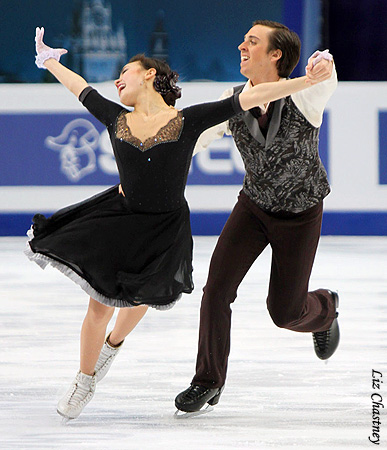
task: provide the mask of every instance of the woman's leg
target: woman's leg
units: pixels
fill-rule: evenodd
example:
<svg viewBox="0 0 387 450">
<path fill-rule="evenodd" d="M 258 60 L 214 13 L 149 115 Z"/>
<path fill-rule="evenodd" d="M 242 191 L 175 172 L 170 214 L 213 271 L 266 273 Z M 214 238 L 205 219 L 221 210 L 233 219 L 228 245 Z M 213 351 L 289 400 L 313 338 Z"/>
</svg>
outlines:
<svg viewBox="0 0 387 450">
<path fill-rule="evenodd" d="M 96 382 L 101 381 L 106 375 L 119 351 L 125 338 L 135 327 L 147 310 L 148 306 L 138 306 L 131 308 L 123 308 L 119 311 L 114 328 L 104 343 L 100 352 L 99 357 L 94 368 Z"/>
<path fill-rule="evenodd" d="M 81 331 L 80 362 L 80 369 L 82 373 L 89 375 L 93 375 L 94 373 L 95 366 L 105 339 L 106 332 L 106 328 L 114 312 L 115 307 L 109 307 L 98 302 L 90 297 L 88 310 L 83 323 Z"/>
<path fill-rule="evenodd" d="M 114 312 L 114 307 L 109 307 L 102 304 L 90 297 L 88 310 L 82 325 L 80 351 L 80 369 L 66 394 L 59 400 L 57 407 L 58 413 L 68 419 L 74 419 L 78 417 L 86 405 L 90 402 L 94 395 L 97 380 L 94 374 L 96 363 L 99 357 L 105 338 L 106 328 Z"/>
<path fill-rule="evenodd" d="M 120 344 L 130 332 L 134 329 L 145 314 L 149 307 L 145 305 L 128 308 L 121 308 L 118 314 L 115 325 L 109 337 L 109 342 L 112 346 L 116 346 Z"/>
</svg>

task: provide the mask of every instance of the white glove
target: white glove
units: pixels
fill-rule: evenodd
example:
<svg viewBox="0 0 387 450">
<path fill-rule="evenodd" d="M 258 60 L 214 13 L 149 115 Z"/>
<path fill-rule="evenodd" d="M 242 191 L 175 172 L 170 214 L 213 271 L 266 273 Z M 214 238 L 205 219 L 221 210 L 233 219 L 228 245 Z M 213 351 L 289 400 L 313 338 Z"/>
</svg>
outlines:
<svg viewBox="0 0 387 450">
<path fill-rule="evenodd" d="M 322 52 L 318 50 L 319 51 L 314 52 L 308 60 L 308 65 L 312 59 L 312 64 L 313 67 L 319 62 L 323 59 L 325 59 L 332 62 L 333 58 L 332 54 L 330 54 L 328 49 L 327 49 L 323 51 Z"/>
<path fill-rule="evenodd" d="M 60 60 L 60 57 L 68 52 L 65 48 L 52 48 L 43 43 L 44 30 L 43 26 L 42 28 L 36 27 L 35 46 L 36 50 L 37 56 L 36 54 L 35 62 L 38 68 L 46 69 L 43 63 L 47 60 L 52 58 L 58 61 Z"/>
</svg>

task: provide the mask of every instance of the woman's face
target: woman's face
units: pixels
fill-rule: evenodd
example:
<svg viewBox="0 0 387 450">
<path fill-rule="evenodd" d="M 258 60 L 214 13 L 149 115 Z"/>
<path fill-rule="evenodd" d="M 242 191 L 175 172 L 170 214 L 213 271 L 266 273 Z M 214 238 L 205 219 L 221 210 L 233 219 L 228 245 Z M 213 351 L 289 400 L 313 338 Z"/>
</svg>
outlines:
<svg viewBox="0 0 387 450">
<path fill-rule="evenodd" d="M 123 68 L 118 79 L 114 82 L 117 88 L 120 101 L 124 104 L 128 106 L 133 106 L 136 101 L 139 92 L 144 83 L 144 79 L 146 71 L 142 66 L 140 62 L 137 61 L 126 64 Z"/>
</svg>

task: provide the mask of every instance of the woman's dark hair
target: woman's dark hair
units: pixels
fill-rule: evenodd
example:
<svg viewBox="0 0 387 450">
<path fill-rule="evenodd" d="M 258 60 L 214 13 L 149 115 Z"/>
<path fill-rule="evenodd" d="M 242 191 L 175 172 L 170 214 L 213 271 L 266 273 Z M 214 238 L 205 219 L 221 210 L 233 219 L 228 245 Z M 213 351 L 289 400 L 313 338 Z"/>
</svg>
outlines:
<svg viewBox="0 0 387 450">
<path fill-rule="evenodd" d="M 143 54 L 137 54 L 130 59 L 129 63 L 134 62 L 140 62 L 143 68 L 147 70 L 153 68 L 156 70 L 156 74 L 153 86 L 156 91 L 161 94 L 166 104 L 174 106 L 177 99 L 181 97 L 181 88 L 176 85 L 179 76 L 176 72 L 172 71 L 168 64 L 165 61 L 154 58 L 147 57 Z"/>
<path fill-rule="evenodd" d="M 269 36 L 268 52 L 278 49 L 282 51 L 282 57 L 277 62 L 277 67 L 278 75 L 283 78 L 287 78 L 291 73 L 297 64 L 300 57 L 301 43 L 297 34 L 284 25 L 270 20 L 258 20 L 253 22 L 253 26 L 260 25 L 271 28 L 272 30 Z"/>
</svg>

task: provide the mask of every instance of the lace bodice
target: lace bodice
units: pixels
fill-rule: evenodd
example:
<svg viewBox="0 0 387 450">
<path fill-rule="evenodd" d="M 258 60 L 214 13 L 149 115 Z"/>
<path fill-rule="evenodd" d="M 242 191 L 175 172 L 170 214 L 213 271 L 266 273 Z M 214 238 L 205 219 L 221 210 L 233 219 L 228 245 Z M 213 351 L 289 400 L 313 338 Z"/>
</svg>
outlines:
<svg viewBox="0 0 387 450">
<path fill-rule="evenodd" d="M 127 111 L 124 110 L 117 116 L 115 133 L 117 138 L 129 143 L 142 151 L 145 151 L 161 143 L 174 142 L 178 140 L 182 131 L 183 125 L 183 116 L 182 111 L 178 111 L 177 116 L 169 120 L 167 124 L 159 129 L 159 130 L 155 135 L 150 137 L 143 141 L 133 135 L 127 123 L 126 117 Z"/>
</svg>

